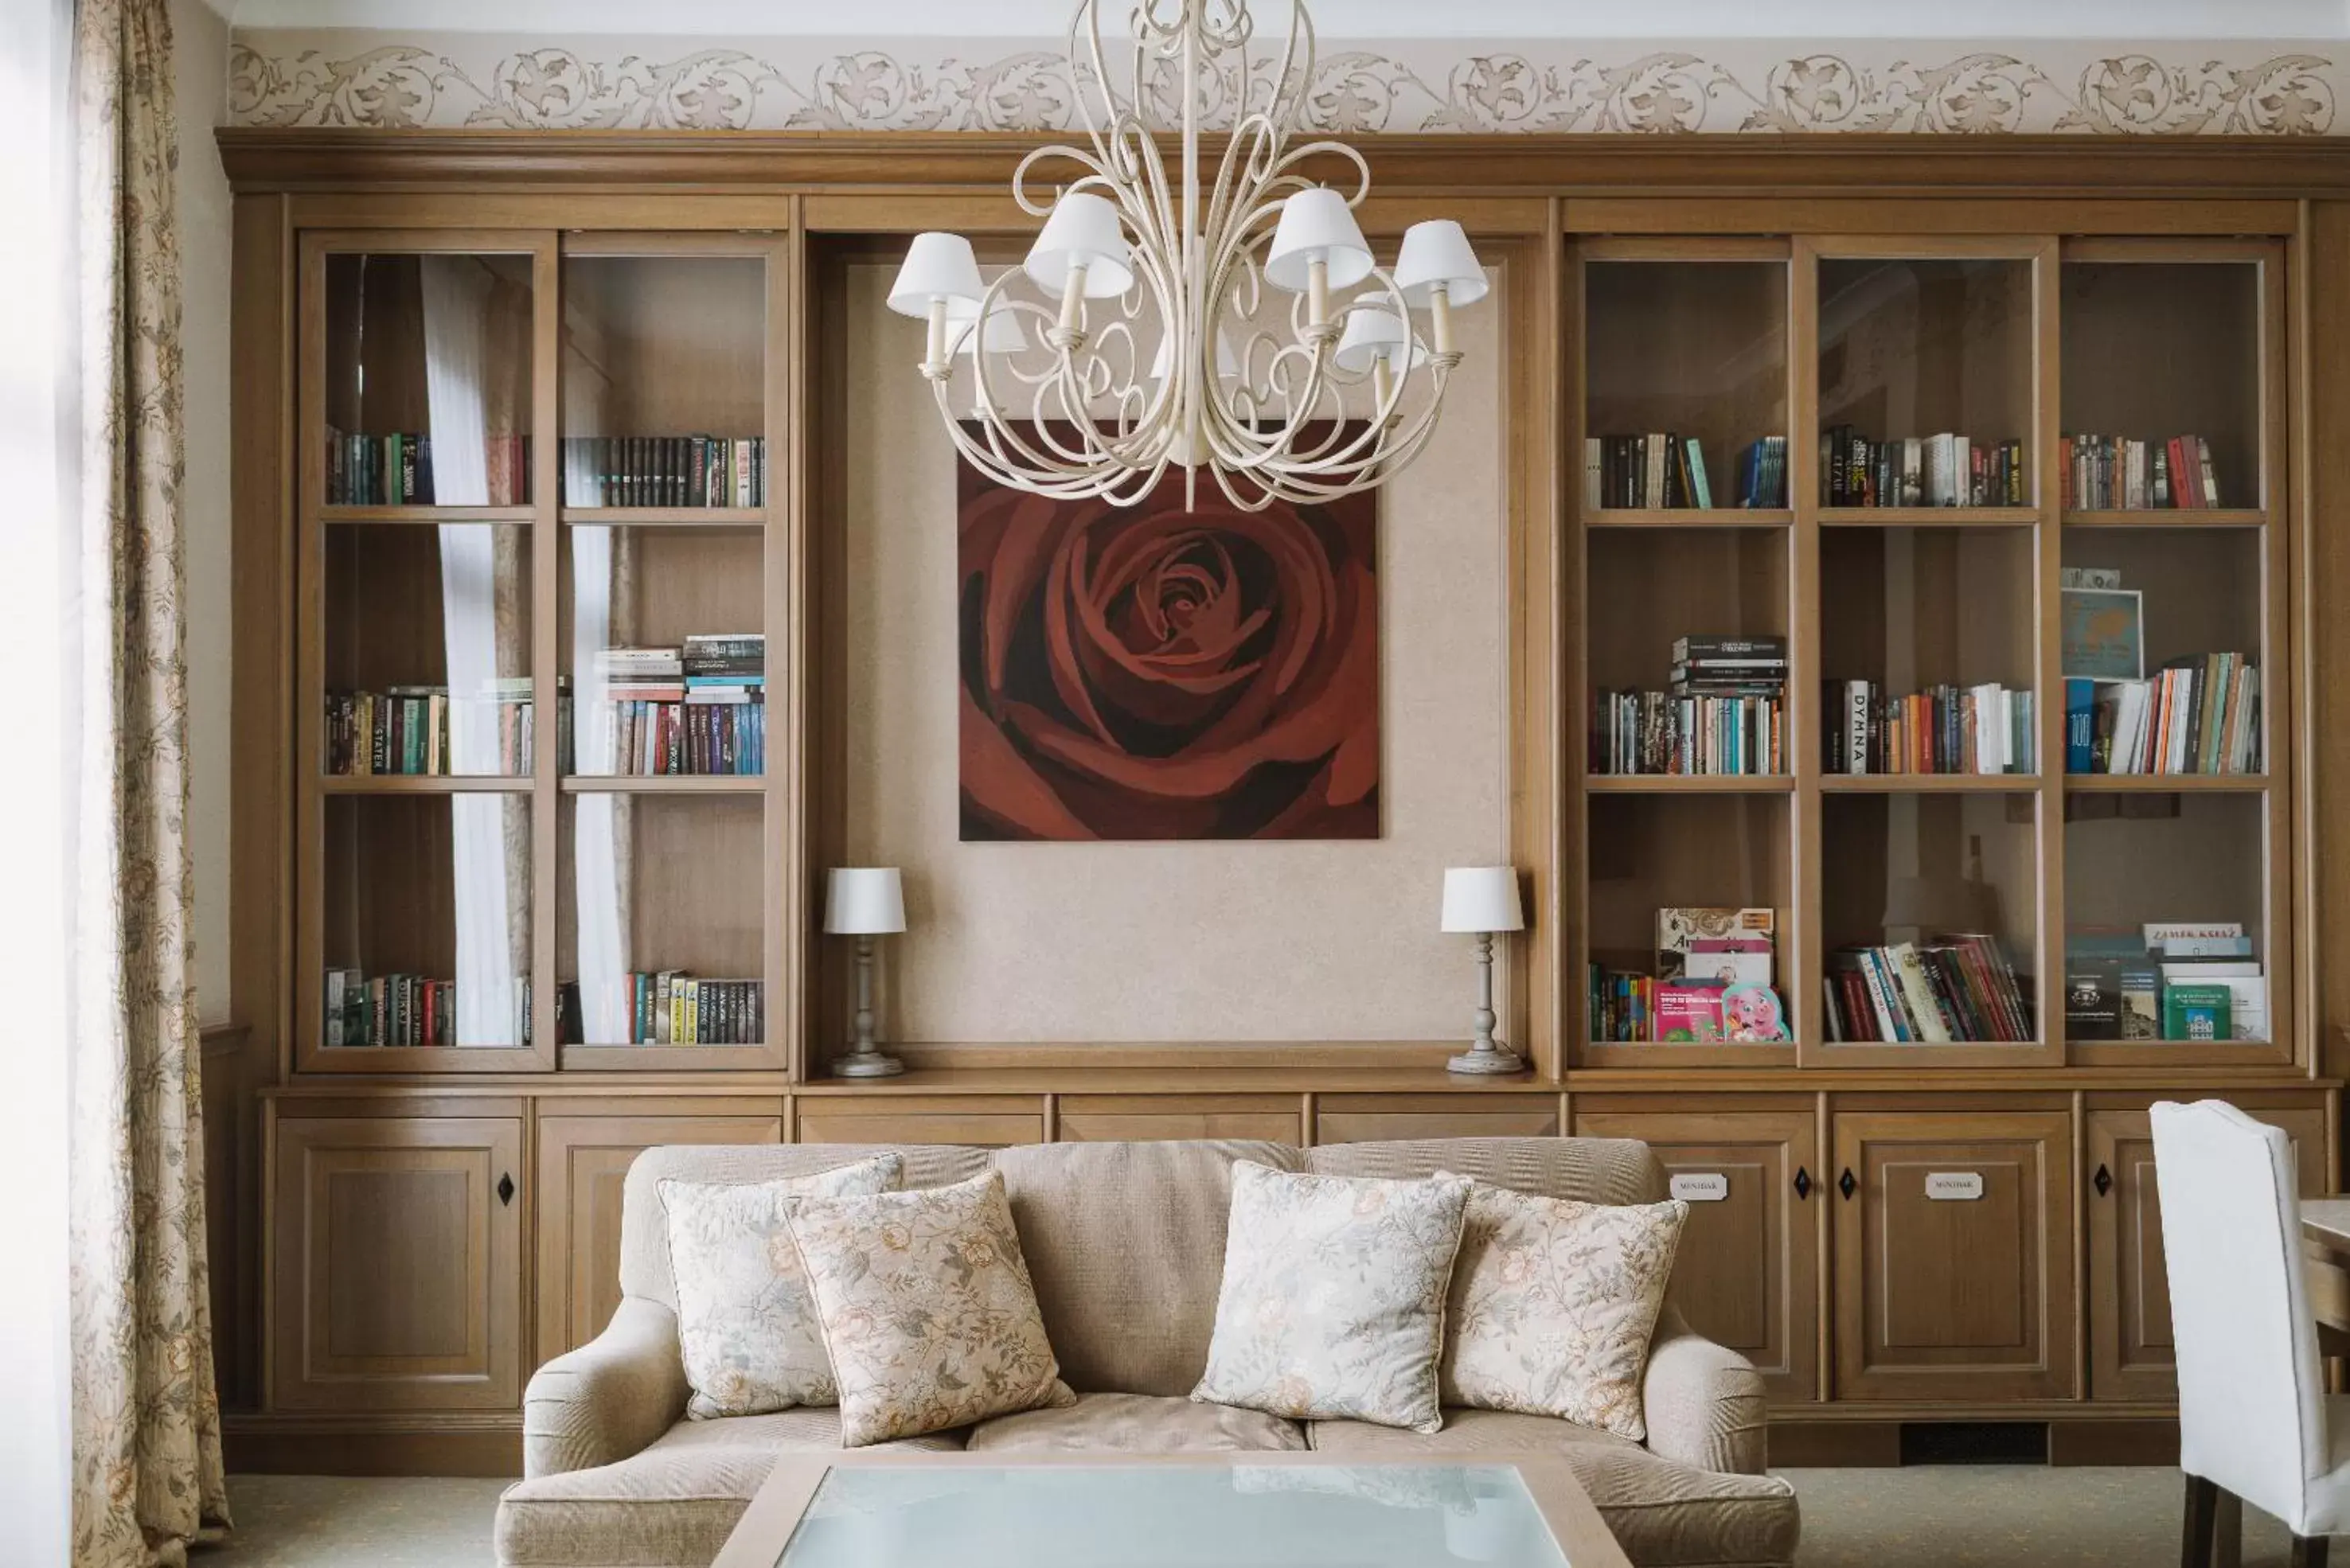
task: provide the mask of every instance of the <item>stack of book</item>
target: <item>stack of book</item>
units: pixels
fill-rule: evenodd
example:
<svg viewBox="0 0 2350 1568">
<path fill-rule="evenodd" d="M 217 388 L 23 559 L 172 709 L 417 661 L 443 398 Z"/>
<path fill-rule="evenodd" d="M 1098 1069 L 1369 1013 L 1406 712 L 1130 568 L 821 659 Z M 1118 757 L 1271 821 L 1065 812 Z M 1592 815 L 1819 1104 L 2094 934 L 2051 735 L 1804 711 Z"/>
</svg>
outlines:
<svg viewBox="0 0 2350 1568">
<path fill-rule="evenodd" d="M 369 978 L 358 968 L 329 968 L 325 971 L 323 1042 L 327 1047 L 447 1047 L 469 1043 L 458 1038 L 455 981 L 412 973 L 394 973 Z M 512 1038 L 529 1044 L 529 977 L 523 975 L 515 978 L 517 1015 Z"/>
<path fill-rule="evenodd" d="M 1587 974 L 1587 1025 L 1594 1043 L 1720 1044 L 1777 1041 L 1786 1037 L 1774 983 L 1775 910 L 1766 908 L 1669 907 L 1658 909 L 1658 944 L 1652 973 L 1611 970 L 1595 961 Z"/>
<path fill-rule="evenodd" d="M 1906 696 L 1889 696 L 1878 683 L 1864 680 L 1829 680 L 1825 687 L 1823 713 L 1838 716 L 1823 725 L 1824 768 L 1840 774 L 2029 774 L 2034 772 L 2034 695 L 1991 683 L 1969 687 L 1939 685 Z"/>
<path fill-rule="evenodd" d="M 443 686 L 394 686 L 382 692 L 335 691 L 326 694 L 327 773 L 338 775 L 401 774 L 447 774 L 457 772 L 527 774 L 534 767 L 536 732 L 533 681 L 525 676 L 485 680 L 475 698 L 452 698 Z M 558 678 L 558 753 L 567 770 L 569 753 L 567 678 Z M 478 744 L 484 753 L 494 741 L 495 768 L 487 756 L 460 756 L 461 751 Z"/>
<path fill-rule="evenodd" d="M 757 1044 L 764 1039 L 764 984 L 760 980 L 700 978 L 681 970 L 630 972 L 619 978 L 610 999 L 625 1039 L 595 1043 L 647 1045 Z M 564 983 L 558 999 L 560 1038 L 566 1044 L 586 1044 L 580 982 Z"/>
<path fill-rule="evenodd" d="M 437 504 L 431 437 L 417 433 L 351 434 L 328 427 L 325 496 L 328 505 L 426 505 Z M 487 489 L 480 503 L 497 507 L 527 504 L 530 437 L 508 434 L 484 437 Z"/>
<path fill-rule="evenodd" d="M 1767 436 L 1749 444 L 1741 452 L 1736 464 L 1738 507 L 1749 509 L 1781 508 L 1786 506 L 1786 439 L 1783 436 Z"/>
<path fill-rule="evenodd" d="M 2209 443 L 2192 433 L 2157 442 L 2091 434 L 2064 436 L 2062 443 L 2062 505 L 2068 510 L 2213 508 L 2221 506 Z"/>
<path fill-rule="evenodd" d="M 1668 692 L 1598 690 L 1595 694 L 1588 767 L 1595 774 L 1774 774 L 1786 771 L 1783 693 L 1787 666 L 1785 639 L 1700 636 L 1679 638 L 1673 646 L 1672 685 Z"/>
<path fill-rule="evenodd" d="M 765 504 L 766 455 L 764 437 L 683 436 L 569 436 L 562 441 L 565 504 L 574 507 L 691 508 L 753 507 Z"/>
<path fill-rule="evenodd" d="M 1940 936 L 1929 942 L 1845 948 L 1831 955 L 1829 972 L 1823 977 L 1829 1041 L 1934 1044 L 1959 1042 L 2024 1043 L 2034 1040 L 2033 1011 L 2026 990 L 1995 938 L 1979 933 Z"/>
<path fill-rule="evenodd" d="M 1850 424 L 1838 424 L 1823 434 L 1821 448 L 1823 502 L 1828 506 L 1922 507 L 2020 505 L 2025 502 L 2022 441 L 1982 443 L 1951 432 L 1877 442 L 1861 435 Z"/>
<path fill-rule="evenodd" d="M 2191 1042 L 2262 1041 L 2269 1037 L 2264 971 L 2241 922 L 2148 922 L 2134 932 L 2076 931 L 2068 937 L 2065 979 L 2067 1034 L 2070 1039 Z"/>
<path fill-rule="evenodd" d="M 2176 659 L 2147 680 L 2066 680 L 2066 771 L 2076 774 L 2244 774 L 2261 767 L 2261 673 L 2245 654 L 2228 652 Z"/>
<path fill-rule="evenodd" d="M 607 710 L 603 755 L 610 773 L 636 775 L 706 774 L 748 775 L 764 774 L 764 658 L 763 634 L 691 635 L 681 647 L 605 649 L 597 655 L 598 670 L 606 684 Z"/>
</svg>

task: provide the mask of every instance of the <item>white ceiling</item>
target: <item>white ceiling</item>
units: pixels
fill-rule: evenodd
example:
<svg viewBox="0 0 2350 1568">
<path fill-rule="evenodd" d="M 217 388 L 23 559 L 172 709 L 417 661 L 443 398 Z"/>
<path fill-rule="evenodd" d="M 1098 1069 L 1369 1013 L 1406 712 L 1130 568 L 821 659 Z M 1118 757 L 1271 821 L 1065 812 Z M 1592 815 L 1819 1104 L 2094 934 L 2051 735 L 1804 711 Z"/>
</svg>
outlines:
<svg viewBox="0 0 2350 1568">
<path fill-rule="evenodd" d="M 2350 36 L 2350 0 L 1654 0 L 1637 5 L 1619 0 L 1314 0 L 1310 7 L 1318 33 L 1333 38 L 1656 39 L 1765 37 L 1899 38 L 2335 38 Z M 676 0 L 651 7 L 638 0 L 232 0 L 237 27 L 355 27 L 415 31 L 642 36 L 1051 37 L 1066 33 L 1075 0 L 860 0 L 847 7 L 830 0 Z M 1103 0 L 1106 18 L 1122 22 L 1128 7 L 1121 0 Z M 1286 16 L 1278 0 L 1256 0 L 1261 18 Z"/>
</svg>

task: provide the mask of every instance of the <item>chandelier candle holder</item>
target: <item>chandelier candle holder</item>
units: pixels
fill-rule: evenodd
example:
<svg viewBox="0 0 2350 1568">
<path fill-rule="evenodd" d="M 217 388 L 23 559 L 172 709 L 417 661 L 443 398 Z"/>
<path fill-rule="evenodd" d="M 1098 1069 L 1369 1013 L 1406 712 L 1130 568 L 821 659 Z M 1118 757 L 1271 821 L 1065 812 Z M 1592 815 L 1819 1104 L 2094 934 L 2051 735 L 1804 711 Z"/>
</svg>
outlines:
<svg viewBox="0 0 2350 1568">
<path fill-rule="evenodd" d="M 890 310 L 927 321 L 923 374 L 961 455 L 995 483 L 1047 496 L 1133 504 L 1149 493 L 1170 466 L 1184 469 L 1189 501 L 1204 469 L 1236 508 L 1318 503 L 1379 485 L 1416 458 L 1434 430 L 1449 376 L 1461 361 L 1452 313 L 1488 293 L 1488 279 L 1459 223 L 1426 220 L 1408 229 L 1392 269 L 1380 268 L 1354 216 L 1369 190 L 1369 168 L 1354 149 L 1330 139 L 1293 144 L 1314 72 L 1314 29 L 1301 0 L 1293 0 L 1285 46 L 1253 55 L 1255 26 L 1245 0 L 1139 0 L 1123 77 L 1112 71 L 1097 0 L 1081 0 L 1069 36 L 1067 72 L 1088 145 L 1052 144 L 1028 153 L 1014 176 L 1014 200 L 1045 223 L 1022 265 L 985 283 L 968 239 L 939 232 L 917 235 L 886 301 Z M 1232 106 L 1231 133 L 1209 184 L 1202 184 L 1202 124 L 1219 105 Z M 1315 181 L 1302 171 L 1314 161 L 1352 167 L 1351 193 Z M 1261 317 L 1266 286 L 1292 296 L 1285 329 Z M 974 387 L 961 410 L 951 389 L 966 359 Z"/>
</svg>

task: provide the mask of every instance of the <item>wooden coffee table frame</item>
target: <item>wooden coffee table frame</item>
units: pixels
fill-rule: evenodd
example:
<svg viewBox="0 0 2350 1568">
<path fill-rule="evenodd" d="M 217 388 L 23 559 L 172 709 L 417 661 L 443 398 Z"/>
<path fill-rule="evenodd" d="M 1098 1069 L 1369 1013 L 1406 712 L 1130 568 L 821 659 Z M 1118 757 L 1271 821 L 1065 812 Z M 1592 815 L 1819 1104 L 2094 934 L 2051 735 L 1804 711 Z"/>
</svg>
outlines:
<svg viewBox="0 0 2350 1568">
<path fill-rule="evenodd" d="M 1119 1469 L 1166 1466 L 1205 1468 L 1263 1467 L 1514 1468 L 1572 1568 L 1631 1568 L 1628 1561 L 1563 1459 L 1546 1453 L 1502 1451 L 1407 1457 L 1295 1452 L 1222 1452 L 1191 1453 L 1072 1452 L 982 1454 L 886 1449 L 791 1452 L 781 1456 L 712 1564 L 712 1568 L 774 1568 L 826 1477 L 837 1468 Z"/>
</svg>

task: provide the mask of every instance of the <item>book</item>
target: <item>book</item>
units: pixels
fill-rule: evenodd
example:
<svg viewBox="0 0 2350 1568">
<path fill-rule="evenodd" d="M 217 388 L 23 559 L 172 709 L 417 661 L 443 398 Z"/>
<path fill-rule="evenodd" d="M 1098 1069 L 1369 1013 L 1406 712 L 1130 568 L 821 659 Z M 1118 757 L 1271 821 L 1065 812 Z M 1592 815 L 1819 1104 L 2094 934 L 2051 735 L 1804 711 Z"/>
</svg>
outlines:
<svg viewBox="0 0 2350 1568">
<path fill-rule="evenodd" d="M 2126 510 L 2222 506 L 2208 440 L 2194 434 L 2151 440 L 2093 433 L 2063 435 L 2060 441 L 2059 483 L 2062 506 L 2067 510 Z"/>
<path fill-rule="evenodd" d="M 765 504 L 765 462 L 764 437 L 732 437 L 699 432 L 687 434 L 565 437 L 560 445 L 563 504 L 570 508 L 753 508 Z"/>
<path fill-rule="evenodd" d="M 1657 911 L 1657 978 L 1669 981 L 1702 974 L 1688 962 L 1697 942 L 1737 942 L 1741 952 L 1767 954 L 1774 948 L 1776 911 L 1771 908 L 1665 907 Z"/>
<path fill-rule="evenodd" d="M 1822 726 L 1823 766 L 1826 772 L 1850 774 L 2035 773 L 2035 705 L 2031 692 L 2011 691 L 1994 682 L 1970 687 L 1937 686 L 1904 696 L 1890 696 L 1871 680 L 1829 680 L 1824 691 L 1825 711 L 1837 717 Z"/>
<path fill-rule="evenodd" d="M 2022 983 L 1995 937 L 1979 933 L 1944 933 L 1924 942 L 1844 948 L 1829 955 L 1825 992 L 1829 1037 L 1846 1042 L 1929 1044 L 1963 1041 L 2027 1042 L 2035 1037 L 2031 1010 Z"/>
<path fill-rule="evenodd" d="M 2019 438 L 1981 442 L 1965 433 L 1950 431 L 1884 441 L 1872 439 L 1847 423 L 1823 431 L 1821 459 L 1822 503 L 1830 506 L 1909 507 L 1995 506 L 2022 504 L 2024 474 L 2022 443 Z"/>
<path fill-rule="evenodd" d="M 2117 961 L 2068 957 L 2065 977 L 2065 1026 L 2067 1038 L 2086 1041 L 2104 1041 L 2122 1038 L 2121 970 Z"/>
<path fill-rule="evenodd" d="M 1723 1038 L 1722 985 L 1710 981 L 1660 981 L 1655 991 L 1655 1038 L 1661 1043 L 1716 1043 Z"/>
<path fill-rule="evenodd" d="M 2165 983 L 2162 994 L 2164 1037 L 2172 1041 L 2200 1042 L 2224 1041 L 2233 1037 L 2231 1023 L 2232 993 L 2225 985 Z"/>
<path fill-rule="evenodd" d="M 2137 680 L 2144 677 L 2143 595 L 2133 589 L 2060 588 L 2060 643 L 2062 673 L 2067 678 Z"/>
</svg>

